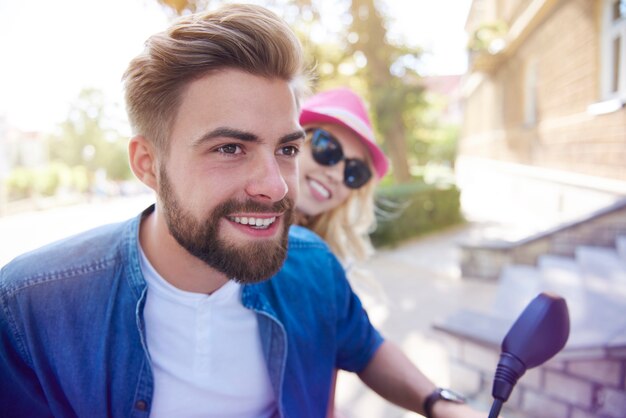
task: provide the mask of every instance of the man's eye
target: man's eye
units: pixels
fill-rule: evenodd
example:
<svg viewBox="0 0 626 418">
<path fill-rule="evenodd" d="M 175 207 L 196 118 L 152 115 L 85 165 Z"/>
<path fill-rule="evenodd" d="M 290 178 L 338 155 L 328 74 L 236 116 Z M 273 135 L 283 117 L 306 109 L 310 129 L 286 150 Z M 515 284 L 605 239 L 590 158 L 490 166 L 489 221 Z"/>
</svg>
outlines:
<svg viewBox="0 0 626 418">
<path fill-rule="evenodd" d="M 217 149 L 218 152 L 228 154 L 238 154 L 242 152 L 240 146 L 239 146 L 235 144 L 228 144 L 222 146 Z"/>
<path fill-rule="evenodd" d="M 280 148 L 280 153 L 281 155 L 290 156 L 296 156 L 299 152 L 299 151 L 298 147 L 294 146 L 285 146 Z"/>
</svg>

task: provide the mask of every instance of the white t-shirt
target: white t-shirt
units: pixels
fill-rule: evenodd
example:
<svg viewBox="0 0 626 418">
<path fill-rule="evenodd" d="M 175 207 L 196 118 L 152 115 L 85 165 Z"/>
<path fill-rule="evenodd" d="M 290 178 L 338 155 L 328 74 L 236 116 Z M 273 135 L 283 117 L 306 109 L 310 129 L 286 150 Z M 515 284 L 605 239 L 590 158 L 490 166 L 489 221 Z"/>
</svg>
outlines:
<svg viewBox="0 0 626 418">
<path fill-rule="evenodd" d="M 240 296 L 241 286 L 232 280 L 210 295 L 183 291 L 173 286 L 158 274 L 141 251 L 141 268 L 148 285 L 147 297 L 144 312 L 147 344 L 155 382 L 150 417 L 195 417 L 210 418 L 270 417 L 276 413 L 276 403 L 264 358 L 255 313 L 243 307 Z"/>
</svg>

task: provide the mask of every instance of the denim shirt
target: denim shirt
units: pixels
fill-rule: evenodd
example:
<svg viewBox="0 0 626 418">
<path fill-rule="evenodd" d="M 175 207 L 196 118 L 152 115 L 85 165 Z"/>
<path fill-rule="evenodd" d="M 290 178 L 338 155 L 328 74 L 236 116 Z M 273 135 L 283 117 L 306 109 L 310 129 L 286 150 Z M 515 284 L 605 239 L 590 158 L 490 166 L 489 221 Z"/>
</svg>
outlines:
<svg viewBox="0 0 626 418">
<path fill-rule="evenodd" d="M 154 384 L 146 341 L 143 313 L 147 289 L 140 267 L 138 241 L 140 216 L 125 222 L 101 227 L 49 245 L 17 258 L 0 270 L 0 417 L 149 417 Z M 242 304 L 256 313 L 264 355 L 277 402 L 278 417 L 325 417 L 333 370 L 337 368 L 357 372 L 364 368 L 382 342 L 382 338 L 370 323 L 357 296 L 352 292 L 341 266 L 320 238 L 304 228 L 292 227 L 289 234 L 288 255 L 283 268 L 268 281 L 242 286 Z"/>
</svg>

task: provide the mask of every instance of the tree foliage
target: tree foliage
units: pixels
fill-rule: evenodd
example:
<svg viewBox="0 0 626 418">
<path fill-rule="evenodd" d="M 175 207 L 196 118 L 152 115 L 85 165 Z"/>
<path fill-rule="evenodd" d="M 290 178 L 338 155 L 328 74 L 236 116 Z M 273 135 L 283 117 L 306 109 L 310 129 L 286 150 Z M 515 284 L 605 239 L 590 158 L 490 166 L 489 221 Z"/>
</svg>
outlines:
<svg viewBox="0 0 626 418">
<path fill-rule="evenodd" d="M 349 86 L 361 94 L 370 104 L 370 109 L 379 138 L 383 140 L 383 147 L 392 162 L 392 173 L 396 181 L 401 183 L 411 181 L 410 165 L 420 163 L 428 153 L 428 141 L 419 137 L 421 119 L 420 115 L 426 106 L 420 82 L 414 63 L 418 61 L 421 53 L 419 49 L 389 42 L 387 27 L 390 21 L 384 14 L 380 3 L 373 0 L 337 0 L 333 9 L 339 16 L 324 16 L 321 0 L 267 0 L 260 3 L 279 12 L 292 26 L 300 37 L 313 68 L 315 77 L 314 89 L 318 90 L 340 85 Z M 219 0 L 156 0 L 177 14 L 183 14 L 217 6 L 224 2 Z M 344 24 L 339 28 L 331 30 L 323 26 L 326 18 L 340 19 Z M 325 31 L 325 38 L 320 41 L 315 35 Z"/>
<path fill-rule="evenodd" d="M 106 119 L 104 98 L 100 91 L 91 89 L 84 89 L 72 106 L 67 119 L 60 126 L 58 132 L 49 138 L 49 153 L 50 161 L 63 162 L 71 167 L 78 166 L 85 166 L 90 173 L 94 174 L 98 171 L 104 171 L 109 180 L 125 180 L 132 177 L 129 167 L 126 146 L 126 139 L 115 130 L 105 128 L 104 120 Z"/>
</svg>

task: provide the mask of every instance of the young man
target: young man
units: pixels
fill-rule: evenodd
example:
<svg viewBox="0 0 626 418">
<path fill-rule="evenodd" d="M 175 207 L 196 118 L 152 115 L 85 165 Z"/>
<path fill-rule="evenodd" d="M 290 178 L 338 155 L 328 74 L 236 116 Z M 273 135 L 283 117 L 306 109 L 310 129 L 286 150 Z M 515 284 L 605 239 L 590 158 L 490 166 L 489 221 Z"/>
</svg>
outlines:
<svg viewBox="0 0 626 418">
<path fill-rule="evenodd" d="M 0 415 L 4 417 L 323 417 L 326 413 L 333 371 L 336 367 L 360 373 L 361 378 L 384 397 L 418 413 L 434 387 L 397 348 L 381 339 L 347 283 L 340 265 L 322 242 L 306 229 L 290 227 L 298 181 L 296 157 L 305 135 L 298 123 L 298 82 L 302 72 L 302 53 L 297 39 L 285 23 L 266 10 L 255 6 L 228 6 L 213 12 L 184 17 L 167 31 L 149 38 L 144 53 L 132 61 L 125 75 L 128 111 L 135 133 L 129 144 L 130 164 L 137 178 L 156 191 L 157 203 L 130 221 L 98 228 L 18 257 L 0 271 Z M 443 401 L 434 403 L 433 417 L 471 417 L 466 406 Z"/>
</svg>

